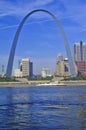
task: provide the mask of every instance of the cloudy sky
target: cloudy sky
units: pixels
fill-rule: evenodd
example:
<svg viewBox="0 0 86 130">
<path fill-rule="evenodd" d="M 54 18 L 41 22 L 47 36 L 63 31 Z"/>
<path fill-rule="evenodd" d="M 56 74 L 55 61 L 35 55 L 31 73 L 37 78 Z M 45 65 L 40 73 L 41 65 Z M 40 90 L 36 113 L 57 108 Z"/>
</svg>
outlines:
<svg viewBox="0 0 86 130">
<path fill-rule="evenodd" d="M 0 64 L 4 64 L 6 68 L 9 55 L 12 43 L 14 36 L 19 24 L 24 17 L 26 15 L 30 12 L 36 9 L 44 9 L 49 11 L 57 17 L 57 18 L 61 24 L 64 30 L 68 40 L 72 54 L 73 56 L 73 46 L 75 42 L 80 42 L 81 40 L 85 42 L 86 42 L 86 0 L 36 0 L 0 0 Z M 21 58 L 25 58 L 28 57 L 33 62 L 34 66 L 34 73 L 39 73 L 42 67 L 49 67 L 54 73 L 55 69 L 56 59 L 58 53 L 62 53 L 67 58 L 65 48 L 62 36 L 55 22 L 52 18 L 52 17 L 47 14 L 43 12 L 37 12 L 33 14 L 25 21 L 25 22 L 20 34 L 15 54 L 14 67 L 14 68 L 18 66 L 18 62 Z"/>
</svg>

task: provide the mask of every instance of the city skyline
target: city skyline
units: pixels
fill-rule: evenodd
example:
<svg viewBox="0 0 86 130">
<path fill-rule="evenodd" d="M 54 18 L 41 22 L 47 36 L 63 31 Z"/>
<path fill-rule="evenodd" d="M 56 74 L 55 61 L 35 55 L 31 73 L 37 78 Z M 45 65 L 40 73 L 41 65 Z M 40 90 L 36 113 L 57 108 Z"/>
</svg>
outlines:
<svg viewBox="0 0 86 130">
<path fill-rule="evenodd" d="M 58 1 L 52 0 L 47 0 L 43 1 L 39 0 L 32 0 L 29 2 L 26 0 L 25 1 L 21 0 L 21 2 L 16 0 L 12 1 L 11 0 L 5 1 L 7 0 L 1 0 L 0 3 L 0 37 L 1 35 L 0 42 L 0 46 L 1 44 L 0 51 L 0 59 L 1 63 L 7 65 L 8 58 L 10 51 L 13 39 L 17 28 L 20 22 L 26 14 L 34 9 L 39 9 L 37 8 L 45 9 L 53 13 L 58 19 L 63 27 L 69 42 L 71 50 L 72 53 L 73 49 L 73 45 L 75 42 L 86 41 L 85 34 L 86 29 L 85 14 L 86 16 L 85 12 L 86 2 L 84 1 L 79 0 L 73 1 L 64 0 L 66 1 L 60 0 L 56 0 Z M 43 66 L 45 66 L 52 67 L 55 72 L 56 58 L 57 55 L 60 51 L 66 58 L 66 52 L 61 34 L 54 21 L 51 17 L 44 13 L 37 13 L 33 15 L 26 21 L 26 22 L 21 32 L 19 39 L 15 56 L 14 67 L 16 67 L 18 63 L 18 60 L 24 57 L 30 57 L 34 64 L 34 69 L 35 73 L 38 73 Z"/>
</svg>

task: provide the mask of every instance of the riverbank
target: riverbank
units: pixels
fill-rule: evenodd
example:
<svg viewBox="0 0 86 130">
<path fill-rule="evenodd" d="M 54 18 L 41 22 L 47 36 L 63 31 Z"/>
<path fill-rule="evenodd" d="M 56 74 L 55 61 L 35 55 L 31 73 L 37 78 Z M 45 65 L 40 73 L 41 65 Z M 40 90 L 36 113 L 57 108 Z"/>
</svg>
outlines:
<svg viewBox="0 0 86 130">
<path fill-rule="evenodd" d="M 72 81 L 74 80 L 70 80 L 68 81 L 59 81 L 58 85 L 59 83 L 59 85 L 70 86 L 86 86 L 86 80 L 78 80 Z"/>
<path fill-rule="evenodd" d="M 21 82 L 0 82 L 0 87 L 7 87 L 5 86 L 9 87 L 7 86 L 11 87 L 24 86 L 28 87 L 31 86 L 86 86 L 86 80 L 78 80 L 74 81 L 70 80 L 71 81 L 60 81 L 53 83 L 55 82 L 45 81 L 35 81 Z"/>
<path fill-rule="evenodd" d="M 49 81 L 30 81 L 26 82 L 0 82 L 0 87 L 7 87 L 5 86 L 9 87 L 7 86 L 12 87 L 23 86 L 27 87 L 32 86 L 37 86 L 39 84 L 43 84 L 51 82 Z"/>
</svg>

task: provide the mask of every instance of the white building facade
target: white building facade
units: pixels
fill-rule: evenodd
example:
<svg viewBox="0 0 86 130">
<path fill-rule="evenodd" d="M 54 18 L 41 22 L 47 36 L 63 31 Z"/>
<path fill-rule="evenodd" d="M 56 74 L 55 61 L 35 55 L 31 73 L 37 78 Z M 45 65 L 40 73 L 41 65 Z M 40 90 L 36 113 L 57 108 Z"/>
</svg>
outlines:
<svg viewBox="0 0 86 130">
<path fill-rule="evenodd" d="M 33 63 L 29 61 L 31 60 L 27 58 L 23 58 L 19 64 L 19 68 L 14 70 L 14 77 L 26 77 L 31 78 L 33 75 Z"/>
<path fill-rule="evenodd" d="M 23 59 L 22 58 L 21 64 L 22 62 L 22 76 L 25 77 L 29 77 L 30 67 L 30 60 L 27 58 Z"/>
<path fill-rule="evenodd" d="M 22 71 L 19 70 L 21 69 L 15 69 L 14 72 L 14 77 L 18 77 L 16 78 L 20 77 L 21 79 L 22 75 Z"/>
</svg>

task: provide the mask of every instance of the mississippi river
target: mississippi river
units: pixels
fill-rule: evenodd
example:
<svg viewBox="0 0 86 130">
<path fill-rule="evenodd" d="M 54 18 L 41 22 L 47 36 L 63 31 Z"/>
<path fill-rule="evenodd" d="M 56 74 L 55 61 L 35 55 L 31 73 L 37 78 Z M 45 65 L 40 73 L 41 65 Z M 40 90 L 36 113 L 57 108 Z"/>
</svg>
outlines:
<svg viewBox="0 0 86 130">
<path fill-rule="evenodd" d="M 0 87 L 0 130 L 86 130 L 86 88 L 85 86 L 81 86 L 77 87 L 73 86 L 68 87 L 68 86 L 60 86 L 53 87 L 55 86 L 39 87 L 35 86 L 33 87 Z"/>
</svg>

